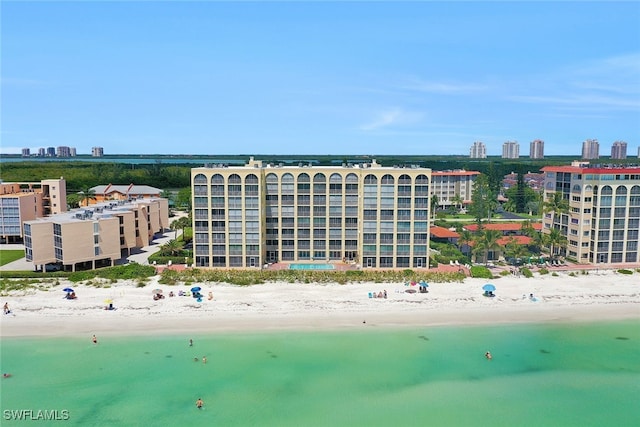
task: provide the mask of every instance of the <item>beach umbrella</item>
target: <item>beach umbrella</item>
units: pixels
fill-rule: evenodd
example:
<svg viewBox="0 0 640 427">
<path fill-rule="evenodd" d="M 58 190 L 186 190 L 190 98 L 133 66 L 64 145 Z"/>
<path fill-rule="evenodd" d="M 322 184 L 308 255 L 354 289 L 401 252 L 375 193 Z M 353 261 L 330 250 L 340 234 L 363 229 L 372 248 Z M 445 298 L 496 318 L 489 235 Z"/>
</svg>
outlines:
<svg viewBox="0 0 640 427">
<path fill-rule="evenodd" d="M 75 291 L 71 288 L 64 288 L 63 291 L 66 292 L 71 293 L 69 292 L 73 292 Z"/>
<path fill-rule="evenodd" d="M 201 291 L 201 287 L 197 286 L 192 288 L 191 287 L 191 292 L 197 292 Z"/>
<path fill-rule="evenodd" d="M 113 303 L 113 300 L 111 299 L 107 299 L 104 301 L 106 304 L 110 304 Z"/>
<path fill-rule="evenodd" d="M 482 289 L 485 291 L 495 291 L 496 289 L 494 285 L 490 284 L 485 284 Z"/>
<path fill-rule="evenodd" d="M 159 294 L 163 293 L 162 289 L 155 289 L 151 292 L 154 294 Z"/>
<path fill-rule="evenodd" d="M 425 287 L 429 287 L 428 282 L 427 284 L 424 280 L 420 282 L 420 285 Z"/>
</svg>

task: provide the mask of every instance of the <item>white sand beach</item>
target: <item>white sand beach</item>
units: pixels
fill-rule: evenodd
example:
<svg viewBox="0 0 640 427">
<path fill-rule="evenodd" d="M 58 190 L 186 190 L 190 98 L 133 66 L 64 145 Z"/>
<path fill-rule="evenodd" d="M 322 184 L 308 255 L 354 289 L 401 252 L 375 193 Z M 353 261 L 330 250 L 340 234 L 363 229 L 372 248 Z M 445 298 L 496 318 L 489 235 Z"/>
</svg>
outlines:
<svg viewBox="0 0 640 427">
<path fill-rule="evenodd" d="M 612 271 L 592 272 L 587 275 L 570 276 L 566 273 L 529 278 L 509 276 L 489 281 L 496 286 L 495 298 L 482 296 L 482 287 L 488 280 L 467 278 L 463 283 L 429 283 L 428 293 L 406 293 L 411 287 L 401 283 L 304 284 L 272 283 L 241 287 L 222 283 L 202 283 L 178 286 L 159 285 L 157 275 L 141 288 L 131 281 L 120 281 L 105 289 L 67 282 L 41 290 L 15 291 L 1 299 L 2 304 L 7 303 L 12 312 L 0 318 L 0 335 L 4 337 L 33 336 L 137 335 L 230 332 L 234 331 L 307 330 L 394 327 L 532 322 L 640 319 L 640 274 L 625 275 Z M 177 296 L 179 290 L 186 291 L 193 286 L 201 286 L 204 297 L 201 303 L 188 296 Z M 63 299 L 65 287 L 73 287 L 79 297 L 75 300 Z M 166 298 L 153 301 L 152 291 L 160 287 Z M 370 298 L 369 293 L 387 290 L 387 298 Z M 108 299 L 112 299 L 116 310 L 104 310 Z M 213 292 L 213 301 L 207 298 L 209 292 Z M 171 290 L 176 297 L 168 297 Z M 534 294 L 535 302 L 528 297 Z"/>
</svg>

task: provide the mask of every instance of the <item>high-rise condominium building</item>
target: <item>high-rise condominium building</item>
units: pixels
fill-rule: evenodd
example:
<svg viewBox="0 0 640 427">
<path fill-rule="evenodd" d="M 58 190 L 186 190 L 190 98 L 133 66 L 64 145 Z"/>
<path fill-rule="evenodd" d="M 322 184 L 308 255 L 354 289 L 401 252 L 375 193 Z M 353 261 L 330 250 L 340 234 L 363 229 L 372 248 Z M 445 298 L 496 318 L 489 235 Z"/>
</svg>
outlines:
<svg viewBox="0 0 640 427">
<path fill-rule="evenodd" d="M 70 147 L 66 146 L 60 146 L 58 147 L 57 148 L 57 157 L 71 157 L 71 152 Z"/>
<path fill-rule="evenodd" d="M 329 166 L 314 166 L 302 164 L 295 166 L 264 164 L 251 158 L 245 166 L 216 165 L 191 169 L 193 203 L 194 251 L 196 267 L 246 268 L 257 267 L 269 263 L 319 262 L 326 266 L 332 262 L 352 262 L 366 268 L 428 268 L 430 188 L 431 169 L 419 167 L 384 167 L 374 161 L 357 165 Z"/>
<path fill-rule="evenodd" d="M 30 149 L 28 148 L 22 148 L 21 153 L 22 157 L 29 157 L 30 155 Z"/>
<path fill-rule="evenodd" d="M 478 141 L 474 142 L 470 149 L 470 158 L 485 158 L 487 157 L 485 144 L 482 142 Z"/>
<path fill-rule="evenodd" d="M 589 159 L 599 159 L 599 143 L 597 139 L 588 139 L 583 142 L 582 149 L 582 159 L 588 160 Z"/>
<path fill-rule="evenodd" d="M 104 155 L 103 148 L 104 147 L 92 147 L 92 156 L 95 157 L 101 157 Z"/>
<path fill-rule="evenodd" d="M 477 171 L 455 170 L 451 171 L 432 171 L 431 197 L 437 197 L 438 203 L 438 207 L 445 208 L 452 206 L 462 207 L 471 202 L 474 184 L 477 178 L 481 173 Z"/>
<path fill-rule="evenodd" d="M 612 144 L 611 153 L 611 159 L 626 159 L 627 157 L 627 143 L 623 141 L 616 141 Z"/>
<path fill-rule="evenodd" d="M 47 147 L 46 156 L 49 157 L 55 157 L 56 155 L 56 149 L 53 147 Z"/>
<path fill-rule="evenodd" d="M 544 157 L 544 141 L 537 139 L 530 142 L 530 159 L 543 159 Z"/>
<path fill-rule="evenodd" d="M 38 151 L 38 156 L 40 157 L 44 157 L 46 154 L 45 148 L 39 148 Z"/>
<path fill-rule="evenodd" d="M 547 212 L 543 218 L 543 232 L 550 233 L 551 229 L 558 229 L 568 242 L 560 247 L 559 253 L 580 263 L 603 264 L 636 263 L 640 262 L 638 247 L 640 228 L 640 167 L 613 166 L 604 168 L 591 166 L 587 163 L 574 162 L 573 166 L 547 166 L 542 169 L 545 174 L 544 197 L 546 201 L 552 200 L 555 193 L 559 192 L 564 200 L 568 202 L 570 208 L 565 212 Z"/>
<path fill-rule="evenodd" d="M 502 158 L 509 159 L 515 159 L 519 158 L 519 143 L 515 141 L 507 141 L 503 143 L 502 152 Z"/>
</svg>

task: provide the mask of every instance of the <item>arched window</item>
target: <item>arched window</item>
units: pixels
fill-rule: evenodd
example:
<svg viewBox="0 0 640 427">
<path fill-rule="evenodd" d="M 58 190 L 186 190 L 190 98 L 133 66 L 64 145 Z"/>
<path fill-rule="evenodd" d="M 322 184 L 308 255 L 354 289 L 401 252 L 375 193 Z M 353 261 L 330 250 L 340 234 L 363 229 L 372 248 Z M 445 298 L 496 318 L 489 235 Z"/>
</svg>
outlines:
<svg viewBox="0 0 640 427">
<path fill-rule="evenodd" d="M 573 186 L 572 191 L 572 192 L 577 193 L 575 192 L 579 193 L 581 190 L 581 189 L 580 185 L 577 185 L 577 184 Z"/>
<path fill-rule="evenodd" d="M 607 186 L 602 187 L 601 194 L 602 195 L 612 195 L 613 193 L 612 187 L 607 185 Z"/>
<path fill-rule="evenodd" d="M 332 173 L 334 174 L 331 174 L 329 182 L 332 183 L 342 183 L 342 177 L 341 175 L 337 173 Z"/>
<path fill-rule="evenodd" d="M 233 174 L 229 176 L 228 181 L 229 184 L 241 184 L 242 182 L 242 181 L 241 177 L 237 174 Z"/>
<path fill-rule="evenodd" d="M 278 179 L 277 175 L 273 173 L 269 173 L 266 177 L 266 182 L 269 184 L 276 184 L 278 183 Z"/>
<path fill-rule="evenodd" d="M 316 183 L 325 183 L 326 181 L 326 176 L 322 173 L 317 173 L 314 175 L 313 182 Z"/>
<path fill-rule="evenodd" d="M 428 176 L 424 175 L 425 174 L 421 174 L 416 177 L 416 184 L 420 185 L 424 185 L 429 184 L 429 180 Z"/>
<path fill-rule="evenodd" d="M 207 179 L 205 175 L 201 174 L 197 174 L 194 178 L 194 184 L 207 184 Z"/>
<path fill-rule="evenodd" d="M 618 186 L 616 190 L 616 195 L 626 195 L 627 193 L 627 188 L 624 186 Z"/>
<path fill-rule="evenodd" d="M 257 184 L 258 182 L 258 177 L 254 174 L 250 174 L 245 177 L 245 184 Z"/>
<path fill-rule="evenodd" d="M 382 177 L 381 182 L 384 186 L 385 184 L 389 185 L 389 184 L 393 185 L 395 181 L 393 176 L 389 174 L 386 174 Z"/>
<path fill-rule="evenodd" d="M 589 192 L 593 191 L 593 187 L 590 185 L 586 185 L 584 189 L 585 192 Z"/>
<path fill-rule="evenodd" d="M 631 188 L 630 193 L 630 194 L 635 195 L 640 195 L 640 186 L 636 185 L 635 185 Z"/>
<path fill-rule="evenodd" d="M 369 174 L 365 176 L 364 183 L 367 184 L 377 184 L 378 180 L 376 176 L 372 174 Z"/>
<path fill-rule="evenodd" d="M 284 174 L 283 174 L 281 179 L 282 183 L 292 183 L 294 182 L 294 178 L 292 174 L 290 173 L 286 173 Z"/>
<path fill-rule="evenodd" d="M 401 185 L 410 185 L 412 181 L 410 176 L 406 174 L 402 174 L 398 179 L 398 184 Z"/>
<path fill-rule="evenodd" d="M 347 182 L 345 183 L 358 183 L 358 179 L 357 175 L 353 173 L 349 173 L 346 177 L 345 181 Z"/>
<path fill-rule="evenodd" d="M 302 173 L 298 175 L 297 178 L 298 183 L 308 183 L 310 182 L 310 178 L 308 174 L 306 173 Z"/>
</svg>

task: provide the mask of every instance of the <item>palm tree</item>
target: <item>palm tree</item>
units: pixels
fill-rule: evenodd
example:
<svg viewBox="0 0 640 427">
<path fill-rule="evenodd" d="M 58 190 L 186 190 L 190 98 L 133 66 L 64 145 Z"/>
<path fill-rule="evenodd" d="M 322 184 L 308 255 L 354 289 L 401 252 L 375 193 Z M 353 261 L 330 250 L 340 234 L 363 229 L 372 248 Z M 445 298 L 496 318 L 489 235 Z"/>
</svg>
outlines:
<svg viewBox="0 0 640 427">
<path fill-rule="evenodd" d="M 556 222 L 556 215 L 561 214 L 566 214 L 569 210 L 569 204 L 567 200 L 563 196 L 561 192 L 554 192 L 543 205 L 543 212 L 547 213 L 550 212 L 553 214 L 553 224 L 557 223 Z"/>
<path fill-rule="evenodd" d="M 439 199 L 437 195 L 433 195 L 431 198 L 430 202 L 430 206 L 431 210 L 432 218 L 436 218 L 435 217 L 436 210 L 439 204 Z"/>
<path fill-rule="evenodd" d="M 83 190 L 79 191 L 78 194 L 81 198 L 80 199 L 79 205 L 82 206 L 89 206 L 91 200 L 97 200 L 96 196 L 95 195 L 95 191 L 91 188 L 88 187 Z"/>
<path fill-rule="evenodd" d="M 567 242 L 567 238 L 561 233 L 559 229 L 552 228 L 547 236 L 546 243 L 549 245 L 551 258 L 554 258 L 556 255 L 556 250 L 558 247 L 565 246 Z"/>
<path fill-rule="evenodd" d="M 464 203 L 464 201 L 461 197 L 459 193 L 456 193 L 452 198 L 451 200 L 454 204 L 456 206 L 458 213 L 461 210 Z"/>
<path fill-rule="evenodd" d="M 173 239 L 161 246 L 161 253 L 164 255 L 174 256 L 178 255 L 181 249 L 182 249 L 182 246 L 177 240 Z"/>
<path fill-rule="evenodd" d="M 487 264 L 489 260 L 488 259 L 489 252 L 497 250 L 501 247 L 498 243 L 498 240 L 502 237 L 502 233 L 497 230 L 485 230 L 479 235 L 479 239 L 474 249 L 477 251 L 483 251 L 485 259 L 485 264 Z"/>
<path fill-rule="evenodd" d="M 463 229 L 459 234 L 458 242 L 458 246 L 461 250 L 464 245 L 471 246 L 472 246 L 471 243 L 475 241 L 476 236 L 470 231 L 465 229 Z"/>
</svg>

